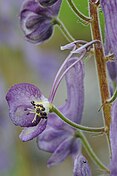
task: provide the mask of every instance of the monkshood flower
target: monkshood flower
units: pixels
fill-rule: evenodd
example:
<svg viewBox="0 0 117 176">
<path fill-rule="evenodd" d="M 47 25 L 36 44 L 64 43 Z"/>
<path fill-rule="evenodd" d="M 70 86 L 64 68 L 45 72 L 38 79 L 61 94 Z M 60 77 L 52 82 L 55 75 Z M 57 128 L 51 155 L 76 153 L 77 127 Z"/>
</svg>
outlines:
<svg viewBox="0 0 117 176">
<path fill-rule="evenodd" d="M 23 140 L 29 140 L 35 137 L 41 133 L 46 127 L 47 121 L 47 116 L 49 112 L 49 107 L 50 105 L 48 101 L 42 94 L 40 90 L 35 86 L 31 84 L 26 83 L 22 83 L 20 84 L 14 85 L 9 91 L 6 96 L 9 106 L 9 115 L 11 119 L 14 124 L 23 127 L 25 127 L 20 136 L 26 135 L 26 139 Z M 32 127 L 33 128 L 28 128 L 28 127 Z"/>
<path fill-rule="evenodd" d="M 111 176 L 116 176 L 117 174 L 117 164 L 116 166 L 117 158 L 117 135 L 116 137 L 117 129 L 117 101 L 116 99 L 112 106 L 111 117 L 112 117 L 111 121 L 110 132 L 110 139 L 112 152 L 112 156 L 110 166 L 111 175 L 110 173 Z"/>
<path fill-rule="evenodd" d="M 90 168 L 89 167 L 88 162 L 84 156 L 80 153 L 76 156 L 76 158 L 74 164 L 74 169 L 73 170 L 74 176 L 91 176 Z"/>
<path fill-rule="evenodd" d="M 80 150 L 81 150 L 80 141 L 75 135 L 76 131 L 76 130 L 69 126 L 60 119 L 54 114 L 49 114 L 47 127 L 43 133 L 38 137 L 38 145 L 40 149 L 50 152 L 52 155 L 48 161 L 48 166 L 52 166 L 57 164 L 63 161 L 68 155 L 73 155 L 73 159 Z M 83 61 L 79 61 L 74 67 L 72 67 L 66 75 L 67 96 L 67 99 L 64 105 L 59 107 L 59 110 L 68 118 L 74 122 L 79 124 L 81 121 L 83 111 L 84 101 L 84 87 L 83 83 L 84 79 L 84 66 L 82 62 Z M 77 59 L 75 58 L 70 60 L 66 63 L 67 67 L 73 63 Z"/>
<path fill-rule="evenodd" d="M 109 50 L 110 48 L 111 52 L 113 52 L 117 60 L 117 48 L 116 50 L 117 42 L 117 24 L 116 26 L 117 18 L 117 0 L 110 0 L 112 1 L 108 0 L 109 1 L 105 0 L 102 0 L 100 1 L 102 9 L 104 13 L 105 20 L 105 24 L 106 30 L 105 29 L 106 34 L 106 38 L 108 39 Z"/>
<path fill-rule="evenodd" d="M 9 115 L 13 123 L 18 126 L 25 127 L 21 134 L 20 135 L 21 140 L 26 141 L 30 140 L 42 133 L 45 129 L 46 128 L 48 115 L 51 110 L 52 106 L 51 102 L 52 103 L 56 93 L 58 87 L 60 83 L 60 82 L 64 76 L 69 70 L 72 67 L 80 60 L 83 58 L 86 53 L 85 52 L 81 52 L 81 54 L 77 60 L 76 60 L 67 68 L 65 69 L 64 67 L 64 70 L 61 76 L 60 76 L 61 72 L 61 67 L 59 70 L 56 76 L 53 84 L 51 93 L 50 94 L 49 99 L 46 99 L 41 92 L 37 87 L 31 84 L 27 83 L 23 83 L 14 85 L 8 92 L 6 96 L 7 101 L 9 106 Z M 65 66 L 66 62 L 66 60 L 65 60 L 62 66 L 63 67 Z M 71 57 L 72 54 L 70 53 L 67 59 Z"/>
<path fill-rule="evenodd" d="M 25 0 L 23 4 L 21 9 L 20 16 L 21 26 L 28 41 L 29 41 L 36 44 L 36 43 L 40 43 L 50 38 L 53 32 L 53 27 L 55 24 L 54 18 L 58 15 L 61 3 L 61 0 L 59 0 L 53 5 L 49 7 L 44 7 L 40 5 L 40 3 L 35 0 Z"/>
</svg>

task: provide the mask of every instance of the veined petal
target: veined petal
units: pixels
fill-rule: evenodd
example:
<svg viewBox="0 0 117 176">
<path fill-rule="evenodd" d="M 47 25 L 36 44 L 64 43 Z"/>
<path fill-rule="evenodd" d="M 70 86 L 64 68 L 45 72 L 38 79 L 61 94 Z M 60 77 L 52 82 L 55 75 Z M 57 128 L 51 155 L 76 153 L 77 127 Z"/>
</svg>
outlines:
<svg viewBox="0 0 117 176">
<path fill-rule="evenodd" d="M 74 176 L 91 176 L 90 168 L 89 167 L 88 162 L 85 158 L 80 152 L 76 157 L 76 158 L 74 162 L 74 168 L 73 172 Z"/>
<path fill-rule="evenodd" d="M 72 67 L 66 75 L 66 82 L 67 92 L 67 96 L 66 105 L 64 107 L 64 113 L 66 117 L 77 123 L 80 123 L 82 116 L 84 104 L 84 66 L 82 61 L 80 61 L 73 67 Z M 74 59 L 69 60 L 67 64 L 66 63 L 66 67 L 70 66 L 76 59 L 77 58 L 72 58 Z"/>
<path fill-rule="evenodd" d="M 57 147 L 57 148 L 49 159 L 48 162 L 48 167 L 53 166 L 60 163 L 60 162 L 64 161 L 64 160 L 70 153 L 70 151 L 73 139 L 74 138 L 70 137 L 66 139 Z"/>
<path fill-rule="evenodd" d="M 47 20 L 45 24 L 45 22 L 43 23 L 39 26 L 37 26 L 37 28 L 29 34 L 26 35 L 27 40 L 31 42 L 32 43 L 41 43 L 41 42 L 46 40 L 50 38 L 52 34 L 53 30 L 52 24 L 51 26 L 49 21 L 49 23 L 47 23 Z"/>
<path fill-rule="evenodd" d="M 29 41 L 36 44 L 36 43 L 40 43 L 50 38 L 52 34 L 53 30 L 53 28 L 54 24 L 52 20 L 57 16 L 60 8 L 61 2 L 61 0 L 59 0 L 54 4 L 50 7 L 44 7 L 40 5 L 40 3 L 35 0 L 25 0 L 23 4 L 21 9 L 20 16 L 20 21 L 22 29 L 28 41 Z"/>
<path fill-rule="evenodd" d="M 38 122 L 38 120 L 37 123 L 32 123 L 35 114 L 33 113 L 27 113 L 27 111 L 25 111 L 29 108 L 30 110 L 32 107 L 31 101 L 39 101 L 45 99 L 40 90 L 35 86 L 31 84 L 27 83 L 20 83 L 22 84 L 17 84 L 12 87 L 11 88 L 8 92 L 6 96 L 6 99 L 8 103 L 9 107 L 9 114 L 11 119 L 14 124 L 20 126 L 24 127 L 33 126 L 37 124 Z"/>
<path fill-rule="evenodd" d="M 65 78 L 66 78 L 67 95 L 67 99 L 64 105 L 59 107 L 59 110 L 68 118 L 73 121 L 77 123 L 80 123 L 81 121 L 83 111 L 84 103 L 84 66 L 82 61 L 80 61 L 70 69 L 67 73 Z M 65 123 L 58 117 L 54 114 L 50 114 L 48 123 L 50 126 L 54 126 L 53 125 L 57 127 L 60 128 L 60 126 L 64 125 Z M 77 60 L 77 58 L 73 58 L 69 60 L 66 65 L 66 69 L 68 67 Z M 53 118 L 55 123 L 53 124 Z"/>
<path fill-rule="evenodd" d="M 117 129 L 117 100 L 115 100 L 114 104 L 112 106 L 111 117 L 112 117 L 111 121 L 110 132 L 110 138 L 112 153 L 112 157 L 110 165 L 110 169 L 111 173 L 110 175 L 112 176 L 116 176 L 117 174 L 117 164 L 116 166 L 117 158 L 117 135 L 116 137 Z"/>
<path fill-rule="evenodd" d="M 63 141 L 64 140 L 68 137 L 68 133 L 63 130 L 60 129 L 60 130 L 47 126 L 46 130 L 44 130 L 44 132 L 38 137 L 37 144 L 40 149 L 48 152 L 53 153 L 56 149 Z"/>
<path fill-rule="evenodd" d="M 33 127 L 25 127 L 19 136 L 20 138 L 23 142 L 31 140 L 36 137 L 44 131 L 46 127 L 47 123 L 47 119 L 41 119 L 41 120 L 38 124 L 37 126 Z"/>
</svg>

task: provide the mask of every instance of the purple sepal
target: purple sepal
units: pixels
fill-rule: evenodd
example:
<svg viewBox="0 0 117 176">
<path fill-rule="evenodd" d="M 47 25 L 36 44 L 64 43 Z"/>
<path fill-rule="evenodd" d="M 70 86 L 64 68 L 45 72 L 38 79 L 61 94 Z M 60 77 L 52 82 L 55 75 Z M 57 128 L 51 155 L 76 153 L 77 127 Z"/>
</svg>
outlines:
<svg viewBox="0 0 117 176">
<path fill-rule="evenodd" d="M 88 162 L 84 156 L 80 153 L 76 156 L 76 157 L 74 161 L 74 165 L 73 174 L 75 176 L 91 176 L 91 172 L 89 167 Z"/>
<path fill-rule="evenodd" d="M 29 113 L 29 112 L 28 108 L 33 110 L 33 106 L 31 104 L 32 101 L 39 101 L 43 99 L 44 97 L 39 89 L 35 86 L 31 84 L 27 83 L 20 83 L 22 84 L 17 84 L 12 87 L 11 88 L 8 92 L 6 96 L 6 99 L 8 103 L 9 107 L 9 115 L 13 123 L 18 126 L 24 127 L 35 126 L 39 121 L 39 119 L 36 120 L 36 122 L 32 123 L 33 120 L 35 115 L 34 113 Z"/>
<path fill-rule="evenodd" d="M 66 137 L 67 139 L 68 134 L 65 133 L 64 130 L 59 130 L 58 132 L 58 129 L 47 126 L 47 130 L 46 130 L 39 136 L 39 140 L 37 142 L 39 143 L 37 143 L 40 149 L 48 152 L 53 153 L 55 151 L 59 144 L 63 142 L 63 139 L 64 141 Z M 57 137 L 60 136 L 62 137 Z"/>
<path fill-rule="evenodd" d="M 113 52 L 117 60 L 117 48 L 116 50 L 117 42 L 117 25 L 115 25 L 117 21 L 117 0 L 108 0 L 110 1 L 104 0 L 102 0 L 100 1 L 102 9 L 104 13 L 105 21 L 106 31 L 105 29 L 106 33 L 106 37 L 108 41 L 108 45 L 110 50 L 112 51 L 110 52 Z M 109 54 L 109 51 L 108 52 Z"/>
<path fill-rule="evenodd" d="M 72 128 L 61 120 L 56 114 L 49 114 L 48 117 L 48 123 L 46 128 L 42 134 L 38 137 L 37 143 L 40 149 L 53 153 L 51 158 L 50 158 L 48 162 L 48 166 L 56 165 L 57 164 L 61 162 L 70 154 L 74 158 L 76 154 L 80 151 L 81 147 L 80 146 L 80 141 L 75 136 L 75 129 Z M 59 108 L 60 111 L 68 118 L 77 123 L 80 123 L 81 121 L 84 103 L 84 84 L 83 86 L 84 78 L 84 66 L 82 61 L 79 61 L 77 64 L 72 67 L 66 75 L 67 96 L 67 100 L 66 100 L 64 105 L 60 107 Z M 66 64 L 66 68 L 70 66 L 75 60 L 74 59 L 70 59 Z"/>
<path fill-rule="evenodd" d="M 47 8 L 40 5 L 40 3 L 35 0 L 27 0 L 23 3 L 20 14 L 20 19 L 22 30 L 23 30 L 26 37 L 28 41 L 29 41 L 36 44 L 36 43 L 40 43 L 50 38 L 52 34 L 53 30 L 53 24 L 54 26 L 53 19 L 56 15 L 57 17 L 60 8 L 61 2 L 61 0 L 60 0 L 50 7 L 47 7 Z"/>
<path fill-rule="evenodd" d="M 52 155 L 49 159 L 47 164 L 49 168 L 50 167 L 54 165 L 56 165 L 65 160 L 66 157 L 70 154 L 70 150 L 73 139 L 74 138 L 70 137 L 66 139 L 61 143 L 59 145 Z"/>
<path fill-rule="evenodd" d="M 109 74 L 110 77 L 112 81 L 117 81 L 117 62 L 112 61 L 110 62 L 111 61 L 107 62 L 107 66 Z"/>
<path fill-rule="evenodd" d="M 112 154 L 112 158 L 110 164 L 110 168 L 111 174 L 109 175 L 113 176 L 116 176 L 117 174 L 117 163 L 116 165 L 117 161 L 117 135 L 116 137 L 117 131 L 117 101 L 116 99 L 112 106 L 111 114 L 112 120 L 111 118 L 110 133 L 110 138 L 111 146 Z"/>
<path fill-rule="evenodd" d="M 27 127 L 29 128 L 26 127 L 24 128 L 19 136 L 20 139 L 24 142 L 31 140 L 36 137 L 44 131 L 46 127 L 47 123 L 47 119 L 41 119 L 41 120 L 38 124 L 37 126 L 33 127 Z"/>
</svg>

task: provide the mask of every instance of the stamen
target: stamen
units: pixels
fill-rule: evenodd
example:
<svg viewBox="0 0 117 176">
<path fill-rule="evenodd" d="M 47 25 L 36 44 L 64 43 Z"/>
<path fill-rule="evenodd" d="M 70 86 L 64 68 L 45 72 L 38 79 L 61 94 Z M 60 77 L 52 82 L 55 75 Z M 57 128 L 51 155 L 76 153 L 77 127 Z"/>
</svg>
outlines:
<svg viewBox="0 0 117 176">
<path fill-rule="evenodd" d="M 33 102 L 32 100 L 31 103 L 34 107 L 35 103 L 34 100 Z"/>
<path fill-rule="evenodd" d="M 37 119 L 37 117 L 39 122 L 42 118 L 45 119 L 43 118 L 47 119 L 47 113 L 44 111 L 48 111 L 47 110 L 42 103 L 43 102 L 39 102 L 31 101 L 31 103 L 34 107 L 34 109 L 27 108 L 28 111 L 29 109 L 29 113 L 34 113 L 35 115 L 33 121 L 32 119 L 32 123 L 36 122 Z"/>
</svg>

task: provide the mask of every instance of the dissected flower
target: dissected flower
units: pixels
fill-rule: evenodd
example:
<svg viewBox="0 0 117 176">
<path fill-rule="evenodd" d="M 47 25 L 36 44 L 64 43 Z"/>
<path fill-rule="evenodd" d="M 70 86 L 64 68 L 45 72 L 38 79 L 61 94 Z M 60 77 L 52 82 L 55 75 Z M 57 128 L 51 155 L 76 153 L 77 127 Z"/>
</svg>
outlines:
<svg viewBox="0 0 117 176">
<path fill-rule="evenodd" d="M 53 32 L 53 27 L 55 24 L 54 19 L 58 14 L 60 8 L 61 2 L 61 0 L 57 0 L 59 1 L 50 7 L 44 7 L 40 5 L 40 3 L 35 0 L 26 0 L 25 2 L 24 0 L 23 7 L 22 5 L 20 16 L 21 26 L 23 30 L 28 41 L 32 42 L 33 43 L 40 43 L 50 38 Z"/>
<path fill-rule="evenodd" d="M 117 21 L 117 0 L 102 0 L 100 1 L 102 9 L 104 13 L 105 20 L 105 24 L 106 30 L 105 28 L 106 36 L 107 41 L 108 39 L 108 44 L 109 48 L 111 51 L 111 53 L 112 51 L 117 59 L 117 51 L 116 47 L 117 43 L 117 25 L 115 25 Z"/>
<path fill-rule="evenodd" d="M 63 161 L 68 155 L 72 155 L 74 157 L 80 150 L 80 141 L 79 139 L 75 137 L 75 134 L 76 130 L 69 126 L 60 119 L 54 114 L 49 114 L 48 119 L 48 123 L 46 128 L 42 134 L 38 137 L 38 145 L 40 149 L 53 153 L 49 160 L 48 161 L 48 166 L 51 166 L 59 163 Z M 68 118 L 73 121 L 80 124 L 81 120 L 83 111 L 84 99 L 84 87 L 83 83 L 84 75 L 84 67 L 82 61 L 79 61 L 77 64 L 72 67 L 66 75 L 67 96 L 67 100 L 63 106 L 59 107 L 59 110 Z M 72 58 L 66 63 L 67 67 L 73 63 L 76 59 L 77 58 Z"/>
<path fill-rule="evenodd" d="M 111 176 L 116 176 L 117 174 L 117 167 L 116 163 L 117 159 L 117 135 L 116 137 L 117 129 L 117 101 L 116 99 L 112 106 L 111 117 L 112 117 L 111 121 L 110 132 L 110 140 L 111 144 L 112 156 L 110 166 L 111 175 L 110 173 Z"/>
<path fill-rule="evenodd" d="M 74 163 L 74 171 L 73 169 L 74 176 L 91 176 L 90 168 L 89 167 L 88 162 L 85 158 L 80 152 L 76 157 Z"/>
<path fill-rule="evenodd" d="M 68 57 L 64 62 L 57 73 L 51 90 L 49 98 L 47 99 L 43 96 L 40 90 L 35 86 L 31 84 L 27 83 L 23 83 L 14 85 L 8 92 L 6 96 L 7 101 L 9 106 L 9 114 L 11 119 L 14 124 L 23 127 L 25 127 L 21 134 L 20 135 L 20 139 L 23 141 L 27 141 L 32 139 L 40 134 L 45 130 L 47 123 L 47 118 L 49 115 L 48 113 L 51 111 L 52 107 L 52 103 L 56 93 L 58 87 L 61 81 L 65 74 L 69 75 L 67 79 L 71 79 L 71 75 L 69 74 L 69 70 L 73 67 L 84 57 L 85 53 L 86 52 L 81 52 L 80 57 L 78 57 L 74 59 L 72 59 L 71 65 L 67 65 L 65 69 L 65 66 L 70 58 L 71 54 Z M 83 112 L 79 109 L 83 106 L 81 102 L 77 108 L 79 114 L 79 118 Z M 74 98 L 78 97 L 76 95 L 80 96 L 80 91 L 78 94 L 78 89 L 76 90 L 75 88 L 74 94 Z M 76 84 L 75 81 L 75 77 L 74 80 L 74 87 L 73 84 L 70 88 L 68 84 L 67 86 L 69 87 L 68 92 L 69 90 L 76 86 L 78 88 L 77 82 Z M 82 98 L 80 98 L 80 101 L 82 101 Z M 63 71 L 62 75 L 61 71 Z M 74 108 L 74 112 L 75 114 L 75 110 Z M 73 111 L 72 108 L 71 111 Z M 76 116 L 72 117 L 75 118 L 75 117 Z M 64 72 L 63 70 L 64 67 Z"/>
</svg>

